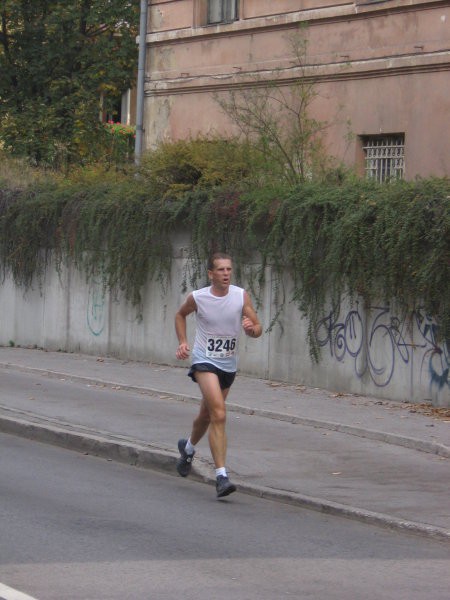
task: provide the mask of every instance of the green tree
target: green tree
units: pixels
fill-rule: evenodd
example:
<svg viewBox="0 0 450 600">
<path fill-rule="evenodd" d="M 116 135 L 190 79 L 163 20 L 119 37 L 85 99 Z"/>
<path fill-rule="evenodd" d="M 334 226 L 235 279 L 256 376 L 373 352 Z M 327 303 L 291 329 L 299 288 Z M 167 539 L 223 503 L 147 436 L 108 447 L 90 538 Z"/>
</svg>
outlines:
<svg viewBox="0 0 450 600">
<path fill-rule="evenodd" d="M 139 2 L 115 0 L 0 0 L 0 143 L 9 153 L 28 157 L 32 163 L 59 167 L 72 163 L 88 162 L 99 150 L 103 135 L 107 135 L 100 124 L 99 115 L 101 98 L 106 111 L 134 81 L 137 52 L 135 39 L 139 17 Z"/>
</svg>

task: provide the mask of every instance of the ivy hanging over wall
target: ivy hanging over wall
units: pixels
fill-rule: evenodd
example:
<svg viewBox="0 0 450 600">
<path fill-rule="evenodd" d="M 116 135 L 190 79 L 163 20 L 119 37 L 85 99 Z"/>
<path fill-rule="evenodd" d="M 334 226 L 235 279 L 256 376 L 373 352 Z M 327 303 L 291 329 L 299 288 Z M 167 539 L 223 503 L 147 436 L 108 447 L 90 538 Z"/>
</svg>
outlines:
<svg viewBox="0 0 450 600">
<path fill-rule="evenodd" d="M 71 260 L 88 277 L 101 276 L 105 286 L 113 290 L 122 290 L 129 301 L 138 306 L 141 301 L 142 288 L 149 277 L 158 277 L 162 283 L 171 268 L 171 248 L 169 238 L 171 220 L 167 210 L 161 209 L 159 201 L 152 199 L 147 190 L 136 184 L 132 178 L 115 179 L 110 176 L 106 180 L 94 182 L 90 179 L 74 182 L 47 183 L 35 188 L 31 187 L 15 197 L 13 202 L 4 202 L 2 215 L 0 219 L 0 258 L 4 271 L 10 272 L 18 285 L 28 287 L 44 275 L 49 259 L 55 260 L 58 270 L 65 260 Z"/>
<path fill-rule="evenodd" d="M 410 183 L 400 182 L 383 185 L 360 180 L 352 180 L 343 184 L 305 183 L 288 191 L 265 190 L 239 194 L 232 190 L 216 192 L 213 196 L 194 193 L 184 198 L 185 212 L 196 216 L 190 220 L 193 257 L 203 258 L 210 249 L 226 248 L 238 259 L 238 271 L 257 253 L 261 261 L 253 275 L 263 286 L 265 265 L 271 264 L 280 277 L 286 272 L 293 282 L 293 298 L 280 293 L 276 295 L 280 311 L 284 302 L 294 301 L 309 321 L 308 336 L 312 357 L 319 358 L 314 332 L 316 323 L 322 318 L 327 304 L 337 306 L 344 295 L 363 298 L 367 303 L 385 301 L 412 310 L 420 305 L 437 319 L 443 339 L 450 339 L 450 179 L 430 179 Z"/>
<path fill-rule="evenodd" d="M 280 311 L 284 302 L 295 301 L 310 323 L 309 339 L 312 356 L 319 358 L 312 331 L 328 303 L 337 303 L 344 293 L 370 300 L 396 302 L 412 310 L 420 304 L 438 321 L 442 339 L 450 339 L 450 179 L 436 179 L 378 184 L 353 178 L 332 181 L 306 182 L 293 187 L 266 185 L 254 186 L 208 178 L 207 185 L 200 185 L 190 169 L 189 183 L 166 184 L 164 191 L 150 183 L 147 177 L 107 172 L 84 174 L 67 180 L 59 178 L 43 179 L 20 188 L 0 180 L 0 263 L 4 273 L 11 274 L 18 285 L 28 287 L 43 278 L 50 259 L 59 267 L 67 260 L 74 262 L 88 277 L 102 275 L 105 287 L 123 292 L 128 300 L 140 307 L 143 287 L 148 278 L 156 278 L 163 286 L 170 271 L 173 252 L 170 235 L 186 227 L 191 233 L 190 252 L 184 285 L 188 287 L 204 283 L 204 258 L 213 250 L 228 250 L 235 257 L 237 279 L 250 276 L 256 291 L 264 282 L 264 266 L 270 263 L 280 276 L 287 273 L 293 282 L 293 297 L 278 296 Z"/>
</svg>

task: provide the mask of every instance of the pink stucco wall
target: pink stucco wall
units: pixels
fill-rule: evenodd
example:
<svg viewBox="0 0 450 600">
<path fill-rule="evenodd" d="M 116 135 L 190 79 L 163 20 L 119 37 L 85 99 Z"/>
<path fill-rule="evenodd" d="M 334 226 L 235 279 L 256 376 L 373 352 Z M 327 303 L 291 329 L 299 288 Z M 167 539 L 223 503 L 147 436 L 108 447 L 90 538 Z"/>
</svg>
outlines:
<svg viewBox="0 0 450 600">
<path fill-rule="evenodd" d="M 175 139 L 212 131 L 229 132 L 233 128 L 213 98 L 213 94 L 225 94 L 231 89 L 252 85 L 256 75 L 269 79 L 275 76 L 288 81 L 301 75 L 300 70 L 294 69 L 286 38 L 300 24 L 305 24 L 308 43 L 306 73 L 315 76 L 318 98 L 311 107 L 311 116 L 332 123 L 326 134 L 329 151 L 350 166 L 361 167 L 360 142 L 358 136 L 385 133 L 405 133 L 405 177 L 449 175 L 450 137 L 449 133 L 450 113 L 450 9 L 448 1 L 436 2 L 401 0 L 342 2 L 295 0 L 240 0 L 239 20 L 228 25 L 205 26 L 205 0 L 157 0 L 152 2 L 149 23 L 145 116 L 146 146 L 151 147 L 163 139 Z"/>
</svg>

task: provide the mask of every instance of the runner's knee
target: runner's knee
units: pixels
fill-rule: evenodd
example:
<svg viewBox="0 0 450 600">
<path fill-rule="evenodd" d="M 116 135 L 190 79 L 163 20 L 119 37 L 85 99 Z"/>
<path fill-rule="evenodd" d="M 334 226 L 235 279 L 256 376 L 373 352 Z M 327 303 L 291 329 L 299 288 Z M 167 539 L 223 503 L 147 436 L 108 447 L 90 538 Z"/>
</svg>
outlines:
<svg viewBox="0 0 450 600">
<path fill-rule="evenodd" d="M 224 407 L 217 407 L 210 411 L 210 419 L 211 423 L 218 424 L 225 424 L 226 420 L 226 411 Z"/>
</svg>

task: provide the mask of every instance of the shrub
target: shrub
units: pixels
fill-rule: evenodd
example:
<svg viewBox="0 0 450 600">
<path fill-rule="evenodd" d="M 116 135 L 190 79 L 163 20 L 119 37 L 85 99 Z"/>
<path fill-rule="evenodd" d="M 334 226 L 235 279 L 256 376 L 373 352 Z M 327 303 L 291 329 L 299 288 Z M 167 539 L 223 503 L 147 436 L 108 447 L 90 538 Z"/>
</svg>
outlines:
<svg viewBox="0 0 450 600">
<path fill-rule="evenodd" d="M 163 142 L 157 149 L 145 153 L 142 159 L 140 173 L 153 191 L 165 198 L 174 197 L 181 197 L 185 192 L 197 189 L 208 189 L 224 186 L 244 186 L 258 179 L 261 175 L 258 156 L 251 145 L 232 139 L 200 137 L 192 140 L 182 140 L 174 142 Z"/>
</svg>

